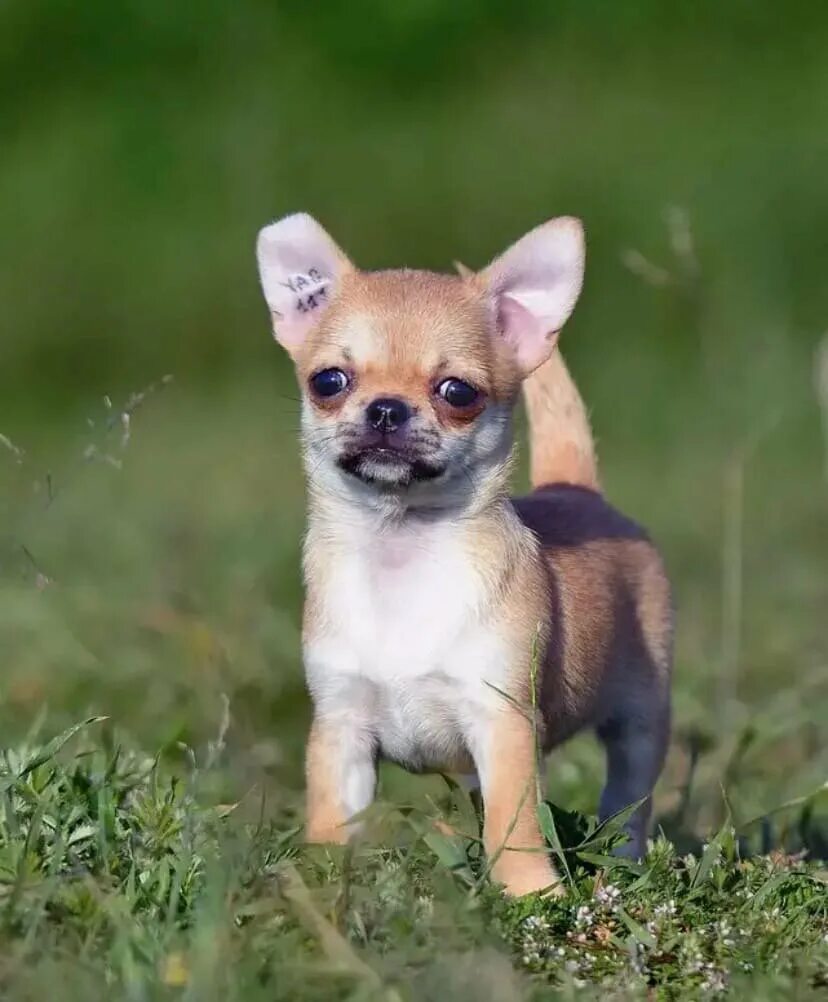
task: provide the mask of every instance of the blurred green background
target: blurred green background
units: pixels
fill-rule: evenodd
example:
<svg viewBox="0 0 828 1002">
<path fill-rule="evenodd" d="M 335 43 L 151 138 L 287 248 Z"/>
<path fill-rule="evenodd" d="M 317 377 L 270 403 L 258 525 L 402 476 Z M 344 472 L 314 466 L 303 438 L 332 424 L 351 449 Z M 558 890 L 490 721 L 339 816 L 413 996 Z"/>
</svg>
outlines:
<svg viewBox="0 0 828 1002">
<path fill-rule="evenodd" d="M 273 344 L 256 280 L 252 246 L 259 226 L 297 208 L 313 212 L 364 267 L 481 265 L 532 225 L 560 212 L 583 216 L 590 244 L 586 288 L 562 345 L 592 411 L 609 496 L 655 532 L 675 579 L 679 617 L 674 747 L 660 791 L 659 812 L 701 832 L 722 813 L 722 783 L 742 819 L 764 811 L 825 781 L 828 708 L 828 373 L 820 407 L 818 349 L 828 325 L 828 9 L 809 2 L 599 2 L 380 0 L 322 3 L 5 0 L 0 11 L 0 434 L 0 710 L 5 735 L 20 736 L 45 709 L 51 727 L 94 709 L 147 745 L 206 739 L 221 715 L 221 692 L 230 697 L 230 783 L 271 781 L 290 798 L 301 788 L 301 745 L 308 712 L 299 663 L 299 551 L 303 520 L 295 387 L 288 363 Z M 593 808 L 602 770 L 596 749 L 584 738 L 553 760 L 551 796 L 570 807 Z M 137 405 L 129 397 L 168 374 L 175 378 Z M 387 790 L 410 789 L 389 771 Z M 132 411 L 128 440 L 121 412 Z"/>
</svg>

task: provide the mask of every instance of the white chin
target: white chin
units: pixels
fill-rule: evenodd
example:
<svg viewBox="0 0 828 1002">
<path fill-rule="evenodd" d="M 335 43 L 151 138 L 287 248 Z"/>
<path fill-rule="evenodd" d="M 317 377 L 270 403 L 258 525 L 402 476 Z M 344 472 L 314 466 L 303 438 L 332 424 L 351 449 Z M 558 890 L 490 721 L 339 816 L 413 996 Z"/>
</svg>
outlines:
<svg viewBox="0 0 828 1002">
<path fill-rule="evenodd" d="M 359 463 L 359 473 L 363 478 L 380 484 L 395 485 L 410 482 L 410 472 L 408 464 L 404 462 L 396 462 L 385 460 L 377 460 L 366 458 Z"/>
</svg>

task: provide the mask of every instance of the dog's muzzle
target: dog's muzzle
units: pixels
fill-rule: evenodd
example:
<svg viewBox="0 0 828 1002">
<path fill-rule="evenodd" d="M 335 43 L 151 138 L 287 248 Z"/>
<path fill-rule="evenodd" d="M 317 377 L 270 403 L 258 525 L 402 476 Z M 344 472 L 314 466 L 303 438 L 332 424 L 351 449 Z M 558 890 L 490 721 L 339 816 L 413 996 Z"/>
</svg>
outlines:
<svg viewBox="0 0 828 1002">
<path fill-rule="evenodd" d="M 405 450 L 386 446 L 374 446 L 352 451 L 341 455 L 337 461 L 340 468 L 345 472 L 360 479 L 365 483 L 391 487 L 405 487 L 412 483 L 436 479 L 445 472 L 445 467 L 433 464 Z"/>
</svg>

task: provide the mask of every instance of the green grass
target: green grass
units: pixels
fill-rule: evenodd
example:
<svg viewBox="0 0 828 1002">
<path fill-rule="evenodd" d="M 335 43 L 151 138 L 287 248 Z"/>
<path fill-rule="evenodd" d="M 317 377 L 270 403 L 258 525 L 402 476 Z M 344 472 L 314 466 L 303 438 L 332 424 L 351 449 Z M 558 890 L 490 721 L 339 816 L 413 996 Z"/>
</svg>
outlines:
<svg viewBox="0 0 828 1002">
<path fill-rule="evenodd" d="M 33 738 L 4 752 L 0 769 L 0 984 L 5 998 L 40 999 L 61 985 L 61 998 L 116 997 L 130 999 L 421 999 L 442 998 L 649 997 L 655 987 L 667 996 L 704 997 L 730 988 L 759 999 L 818 998 L 828 983 L 828 871 L 792 855 L 743 859 L 729 819 L 697 855 L 681 855 L 661 836 L 641 866 L 609 857 L 618 825 L 598 827 L 581 815 L 557 813 L 557 827 L 566 840 L 567 898 L 507 901 L 487 885 L 477 839 L 441 835 L 432 827 L 434 817 L 447 816 L 474 835 L 472 807 L 448 796 L 429 810 L 380 803 L 372 812 L 368 839 L 351 850 L 302 847 L 295 820 L 284 804 L 269 811 L 262 791 L 249 791 L 242 802 L 216 804 L 214 780 L 225 752 L 227 720 L 203 753 L 183 748 L 186 767 L 171 773 L 162 756 L 152 758 L 123 746 L 108 722 L 92 719 L 41 745 Z"/>
</svg>

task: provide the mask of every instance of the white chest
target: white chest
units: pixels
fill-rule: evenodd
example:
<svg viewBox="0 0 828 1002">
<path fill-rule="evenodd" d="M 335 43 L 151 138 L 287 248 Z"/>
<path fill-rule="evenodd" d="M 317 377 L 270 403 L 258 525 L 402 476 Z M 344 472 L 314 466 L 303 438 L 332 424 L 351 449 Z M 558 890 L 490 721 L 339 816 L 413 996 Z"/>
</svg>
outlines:
<svg viewBox="0 0 828 1002">
<path fill-rule="evenodd" d="M 466 763 L 467 734 L 504 686 L 508 660 L 502 641 L 482 613 L 486 605 L 485 583 L 454 527 L 437 525 L 417 532 L 403 531 L 361 539 L 360 544 L 336 554 L 324 579 L 316 588 L 322 610 L 318 628 L 307 637 L 305 656 L 309 685 L 319 711 L 355 719 L 372 732 L 384 755 L 414 768 L 445 767 Z"/>
</svg>

